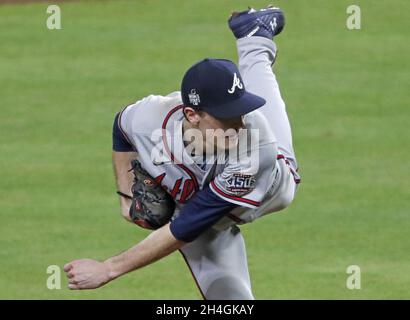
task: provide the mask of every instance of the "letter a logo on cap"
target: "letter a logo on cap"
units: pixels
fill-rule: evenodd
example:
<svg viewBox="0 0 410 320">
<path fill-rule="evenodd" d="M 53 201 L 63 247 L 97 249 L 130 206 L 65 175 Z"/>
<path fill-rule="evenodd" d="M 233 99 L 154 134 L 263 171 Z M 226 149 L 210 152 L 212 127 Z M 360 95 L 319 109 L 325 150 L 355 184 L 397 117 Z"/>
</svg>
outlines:
<svg viewBox="0 0 410 320">
<path fill-rule="evenodd" d="M 235 90 L 237 86 L 240 90 L 241 89 L 243 88 L 242 82 L 241 84 L 240 78 L 236 75 L 238 74 L 234 73 L 233 84 L 231 88 L 232 89 L 228 89 L 228 93 L 232 94 L 236 91 Z"/>
</svg>

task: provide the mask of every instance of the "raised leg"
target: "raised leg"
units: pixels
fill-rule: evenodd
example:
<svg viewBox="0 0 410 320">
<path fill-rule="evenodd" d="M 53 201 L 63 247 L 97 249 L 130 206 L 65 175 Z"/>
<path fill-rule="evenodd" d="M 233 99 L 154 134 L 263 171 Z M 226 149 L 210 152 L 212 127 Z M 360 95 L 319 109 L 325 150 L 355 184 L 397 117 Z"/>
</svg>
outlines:
<svg viewBox="0 0 410 320">
<path fill-rule="evenodd" d="M 239 68 L 247 90 L 262 97 L 266 100 L 266 105 L 259 109 L 265 116 L 268 120 L 277 139 L 280 152 L 287 158 L 294 163 L 297 168 L 295 154 L 293 149 L 291 128 L 286 110 L 285 104 L 282 98 L 277 80 L 272 68 L 272 64 L 274 63 L 277 51 L 275 43 L 271 40 L 266 38 L 253 36 L 253 37 L 242 38 L 237 40 L 237 46 L 239 58 Z"/>
</svg>

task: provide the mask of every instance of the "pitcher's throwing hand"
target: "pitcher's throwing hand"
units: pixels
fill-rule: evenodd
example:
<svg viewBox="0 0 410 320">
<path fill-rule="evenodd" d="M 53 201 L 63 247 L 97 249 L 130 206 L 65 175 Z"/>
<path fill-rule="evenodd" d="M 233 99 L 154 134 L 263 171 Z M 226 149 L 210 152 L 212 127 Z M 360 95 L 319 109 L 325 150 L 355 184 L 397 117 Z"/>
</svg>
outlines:
<svg viewBox="0 0 410 320">
<path fill-rule="evenodd" d="M 105 263 L 90 259 L 81 259 L 79 260 L 75 260 L 69 263 L 64 266 L 64 270 L 69 280 L 69 288 L 74 290 L 93 289 L 100 287 L 110 281 L 110 274 L 108 266 Z"/>
</svg>

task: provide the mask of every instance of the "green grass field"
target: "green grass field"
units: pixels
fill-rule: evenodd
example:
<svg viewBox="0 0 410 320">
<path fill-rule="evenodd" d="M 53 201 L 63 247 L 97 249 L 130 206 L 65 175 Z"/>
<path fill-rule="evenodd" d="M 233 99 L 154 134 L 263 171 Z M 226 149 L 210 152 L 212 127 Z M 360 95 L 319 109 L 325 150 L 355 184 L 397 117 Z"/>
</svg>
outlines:
<svg viewBox="0 0 410 320">
<path fill-rule="evenodd" d="M 86 1 L 59 3 L 62 11 L 62 31 L 46 29 L 47 3 L 0 6 L 0 215 L 1 222 L 0 267 L 0 299 L 200 299 L 199 294 L 180 255 L 176 253 L 153 265 L 125 276 L 96 291 L 71 292 L 64 277 L 62 290 L 46 289 L 46 266 L 63 264 L 73 259 L 85 257 L 103 259 L 127 248 L 146 236 L 147 232 L 123 221 L 120 216 L 111 165 L 111 129 L 114 114 L 124 106 L 150 93 L 164 94 L 178 89 L 184 72 L 192 63 L 206 56 L 236 59 L 235 43 L 225 21 L 232 9 L 266 6 L 266 1 Z M 276 39 L 280 49 L 276 71 L 292 122 L 295 145 L 303 181 L 295 202 L 284 212 L 266 217 L 242 228 L 247 242 L 249 264 L 255 297 L 262 299 L 410 299 L 410 242 L 409 127 L 408 90 L 410 86 L 408 60 L 410 52 L 409 35 L 408 1 L 352 1 L 362 9 L 362 29 L 350 31 L 346 27 L 346 8 L 351 1 L 274 1 L 287 12 L 287 23 L 284 33 Z M 362 290 L 346 289 L 346 268 L 350 265 L 361 266 Z"/>
</svg>

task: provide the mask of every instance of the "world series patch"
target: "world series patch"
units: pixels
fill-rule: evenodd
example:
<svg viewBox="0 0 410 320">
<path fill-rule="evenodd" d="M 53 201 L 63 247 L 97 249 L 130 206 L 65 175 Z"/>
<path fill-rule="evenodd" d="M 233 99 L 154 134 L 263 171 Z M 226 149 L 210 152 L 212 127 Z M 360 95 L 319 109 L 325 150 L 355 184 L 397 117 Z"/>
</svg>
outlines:
<svg viewBox="0 0 410 320">
<path fill-rule="evenodd" d="M 226 190 L 236 195 L 242 195 L 246 194 L 250 192 L 254 189 L 255 182 L 255 178 L 251 175 L 249 175 L 238 173 L 234 173 L 224 181 L 226 181 Z"/>
</svg>

